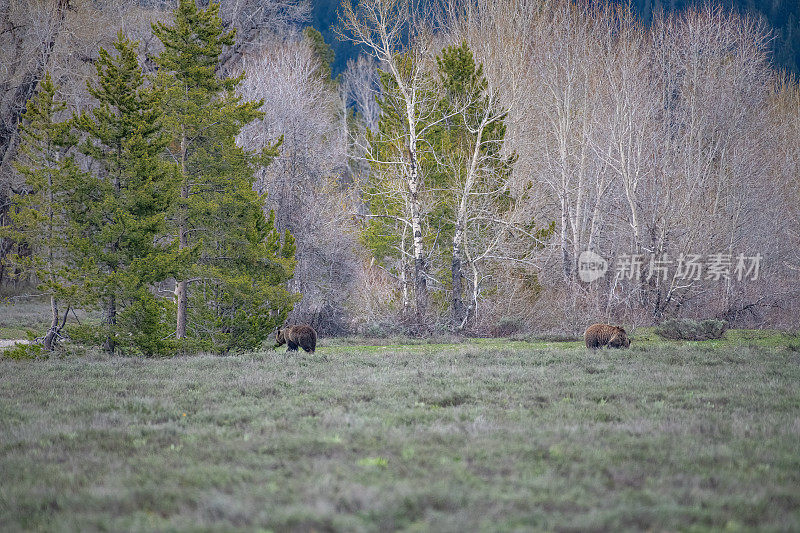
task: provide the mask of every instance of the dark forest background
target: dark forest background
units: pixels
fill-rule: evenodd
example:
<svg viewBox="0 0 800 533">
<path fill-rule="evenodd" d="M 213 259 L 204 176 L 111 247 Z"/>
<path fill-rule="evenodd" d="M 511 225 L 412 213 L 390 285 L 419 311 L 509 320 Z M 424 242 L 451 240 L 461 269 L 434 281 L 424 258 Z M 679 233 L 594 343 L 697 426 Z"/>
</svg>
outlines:
<svg viewBox="0 0 800 533">
<path fill-rule="evenodd" d="M 796 74 L 800 72 L 800 0 L 716 0 L 716 4 L 721 4 L 727 9 L 758 16 L 773 30 L 774 38 L 772 45 L 773 61 L 776 66 Z M 313 0 L 310 24 L 321 32 L 326 42 L 331 45 L 335 53 L 335 59 L 332 65 L 333 76 L 343 71 L 348 60 L 358 55 L 358 50 L 352 43 L 339 41 L 333 30 L 337 17 L 337 12 L 342 0 Z M 670 12 L 679 11 L 689 7 L 703 5 L 705 0 L 632 0 L 631 4 L 636 12 L 644 21 L 649 22 L 653 16 L 661 11 Z"/>
</svg>

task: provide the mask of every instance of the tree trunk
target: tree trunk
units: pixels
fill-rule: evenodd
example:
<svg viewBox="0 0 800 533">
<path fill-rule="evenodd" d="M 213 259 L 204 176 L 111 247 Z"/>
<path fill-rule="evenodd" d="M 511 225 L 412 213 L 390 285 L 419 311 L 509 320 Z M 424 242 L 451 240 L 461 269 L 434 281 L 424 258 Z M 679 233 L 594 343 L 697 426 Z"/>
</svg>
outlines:
<svg viewBox="0 0 800 533">
<path fill-rule="evenodd" d="M 187 283 L 184 279 L 176 282 L 175 294 L 177 309 L 176 336 L 177 339 L 181 339 L 185 338 L 186 332 L 187 297 Z"/>
<path fill-rule="evenodd" d="M 408 188 L 414 263 L 414 281 L 417 328 L 426 329 L 425 318 L 427 313 L 428 295 L 426 275 L 427 269 L 422 232 L 422 213 L 419 196 L 420 178 L 416 151 L 417 141 L 417 114 L 418 110 L 415 98 L 417 87 L 407 85 L 390 57 L 389 65 L 403 97 L 406 107 L 405 125 L 408 129 L 408 161 L 403 165 Z"/>
<path fill-rule="evenodd" d="M 480 283 L 479 273 L 476 264 L 467 252 L 467 258 L 472 271 L 472 290 L 470 306 L 467 310 L 467 317 L 468 319 L 471 312 L 473 319 L 477 324 L 478 312 L 478 299 L 480 292 L 479 282 Z"/>
<path fill-rule="evenodd" d="M 466 316 L 466 308 L 463 301 L 463 284 L 462 280 L 463 276 L 462 269 L 461 252 L 461 242 L 463 235 L 463 230 L 460 224 L 457 223 L 453 240 L 453 253 L 451 270 L 452 278 L 452 325 L 455 330 L 460 330 L 463 326 Z"/>
<path fill-rule="evenodd" d="M 176 339 L 181 339 L 185 338 L 186 332 L 187 310 L 188 306 L 187 295 L 187 280 L 179 280 L 176 282 L 175 295 L 177 311 L 176 334 Z M 182 218 L 178 228 L 179 233 L 178 250 L 182 250 L 187 247 L 186 228 L 186 223 L 185 218 Z M 182 190 L 181 198 L 186 198 Z"/>
<path fill-rule="evenodd" d="M 561 242 L 562 262 L 563 274 L 566 282 L 570 282 L 572 279 L 573 268 L 570 260 L 569 247 L 567 236 L 568 232 L 568 221 L 567 200 L 565 192 L 561 199 Z"/>
<path fill-rule="evenodd" d="M 424 253 L 421 222 L 421 211 L 416 189 L 414 188 L 411 199 L 412 213 L 412 225 L 414 257 L 414 283 L 415 293 L 416 315 L 417 321 L 420 326 L 424 325 L 425 317 L 427 313 L 428 293 L 426 275 L 427 267 Z"/>
<path fill-rule="evenodd" d="M 407 177 L 410 199 L 414 262 L 414 281 L 417 325 L 424 328 L 427 311 L 428 298 L 427 279 L 426 281 L 427 264 L 424 253 L 424 246 L 422 232 L 422 217 L 419 196 L 419 180 L 415 149 L 415 143 L 412 136 L 412 141 L 409 153 L 408 175 Z"/>
<path fill-rule="evenodd" d="M 405 256 L 406 244 L 407 227 L 404 226 L 401 239 L 401 262 L 400 277 L 402 296 L 402 316 L 404 320 L 408 319 L 410 315 L 409 281 L 408 271 L 408 267 Z"/>
<path fill-rule="evenodd" d="M 54 193 L 53 172 L 48 172 L 47 211 L 48 209 L 47 240 L 48 260 L 47 267 L 51 284 L 55 285 L 54 269 L 55 271 L 55 259 L 53 247 L 54 233 Z M 45 350 L 50 351 L 54 350 L 55 338 L 58 332 L 59 315 L 58 314 L 58 304 L 55 296 L 51 294 L 51 305 L 52 317 L 51 326 L 46 335 L 44 341 L 44 346 Z M 52 146 L 48 146 L 48 150 L 52 150 Z M 55 159 L 59 160 L 58 155 Z"/>
<path fill-rule="evenodd" d="M 116 307 L 115 296 L 111 295 L 106 303 L 104 322 L 109 329 L 113 328 L 116 324 Z M 110 331 L 107 335 L 103 350 L 112 355 L 114 353 L 116 345 L 114 338 L 113 332 Z"/>
<path fill-rule="evenodd" d="M 51 351 L 55 348 L 56 338 L 59 328 L 59 318 L 58 303 L 55 296 L 51 296 L 51 306 L 52 316 L 51 325 L 45 337 L 43 342 L 45 350 Z"/>
<path fill-rule="evenodd" d="M 187 210 L 186 201 L 189 195 L 189 188 L 188 179 L 186 176 L 186 139 L 184 134 L 181 140 L 181 171 L 183 178 L 183 182 L 180 195 L 183 202 L 179 207 L 178 234 L 178 251 L 183 250 L 188 247 L 187 230 L 188 232 Z M 187 280 L 176 280 L 175 297 L 177 310 L 176 329 L 176 339 L 184 339 L 186 334 L 187 310 L 188 306 L 187 293 Z"/>
<path fill-rule="evenodd" d="M 466 307 L 463 301 L 463 276 L 460 257 L 453 257 L 452 264 L 452 318 L 454 330 L 458 331 L 462 329 L 464 325 L 466 317 Z"/>
<path fill-rule="evenodd" d="M 116 305 L 115 294 L 110 294 L 106 303 L 105 316 L 105 323 L 108 328 L 108 332 L 104 346 L 104 350 L 112 355 L 115 350 L 116 344 L 114 340 L 114 333 L 113 329 L 116 324 Z M 112 177 L 112 184 L 114 188 L 116 197 L 119 198 L 121 189 L 121 181 L 119 172 Z M 112 253 L 119 250 L 119 240 L 111 244 Z M 121 159 L 122 148 L 119 144 L 116 149 L 118 160 Z M 112 272 L 116 272 L 116 267 L 112 267 Z"/>
</svg>

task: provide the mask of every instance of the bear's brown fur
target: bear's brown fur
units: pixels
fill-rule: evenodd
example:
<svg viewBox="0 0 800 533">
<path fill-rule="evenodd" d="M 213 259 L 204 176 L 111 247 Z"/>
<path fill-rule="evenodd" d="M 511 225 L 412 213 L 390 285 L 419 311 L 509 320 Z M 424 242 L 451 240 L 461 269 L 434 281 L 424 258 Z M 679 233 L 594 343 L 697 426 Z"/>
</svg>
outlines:
<svg viewBox="0 0 800 533">
<path fill-rule="evenodd" d="M 630 346 L 630 341 L 625 330 L 621 327 L 605 324 L 595 324 L 588 327 L 585 332 L 584 337 L 587 348 L 594 350 L 606 346 L 610 348 L 626 348 Z"/>
<path fill-rule="evenodd" d="M 298 346 L 302 348 L 307 352 L 314 353 L 317 340 L 317 335 L 315 331 L 311 326 L 305 325 L 293 325 L 278 330 L 276 334 L 276 348 L 286 343 L 288 346 L 287 351 L 297 351 Z"/>
</svg>

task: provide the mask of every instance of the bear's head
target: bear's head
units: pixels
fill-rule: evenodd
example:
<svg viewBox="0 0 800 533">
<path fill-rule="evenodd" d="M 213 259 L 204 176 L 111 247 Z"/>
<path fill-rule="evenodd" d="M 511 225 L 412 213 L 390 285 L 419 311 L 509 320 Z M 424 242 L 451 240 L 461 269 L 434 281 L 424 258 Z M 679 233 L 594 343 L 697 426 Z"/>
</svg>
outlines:
<svg viewBox="0 0 800 533">
<path fill-rule="evenodd" d="M 628 348 L 630 345 L 630 340 L 627 335 L 625 330 L 620 327 L 615 327 L 615 330 L 608 343 L 608 346 L 614 348 L 622 348 L 620 347 Z"/>
<path fill-rule="evenodd" d="M 276 348 L 286 343 L 286 340 L 284 334 L 284 330 L 279 328 L 276 334 Z"/>
</svg>

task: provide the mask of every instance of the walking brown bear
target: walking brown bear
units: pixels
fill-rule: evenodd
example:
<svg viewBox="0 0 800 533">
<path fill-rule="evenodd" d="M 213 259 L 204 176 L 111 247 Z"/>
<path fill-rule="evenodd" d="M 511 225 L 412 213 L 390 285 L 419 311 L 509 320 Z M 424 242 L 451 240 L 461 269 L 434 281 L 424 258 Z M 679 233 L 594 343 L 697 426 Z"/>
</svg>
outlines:
<svg viewBox="0 0 800 533">
<path fill-rule="evenodd" d="M 585 342 L 588 349 L 595 350 L 604 346 L 611 348 L 626 348 L 630 346 L 630 341 L 625 330 L 621 327 L 605 324 L 595 324 L 588 327 L 585 332 L 584 337 Z"/>
<path fill-rule="evenodd" d="M 306 352 L 313 353 L 315 350 L 317 339 L 317 335 L 315 331 L 311 326 L 305 325 L 292 325 L 278 330 L 276 334 L 276 348 L 284 344 L 288 345 L 287 351 L 297 351 L 299 347 L 303 348 Z"/>
</svg>

